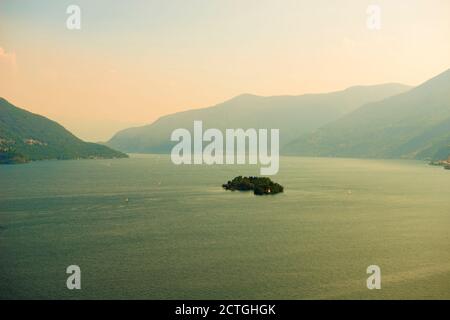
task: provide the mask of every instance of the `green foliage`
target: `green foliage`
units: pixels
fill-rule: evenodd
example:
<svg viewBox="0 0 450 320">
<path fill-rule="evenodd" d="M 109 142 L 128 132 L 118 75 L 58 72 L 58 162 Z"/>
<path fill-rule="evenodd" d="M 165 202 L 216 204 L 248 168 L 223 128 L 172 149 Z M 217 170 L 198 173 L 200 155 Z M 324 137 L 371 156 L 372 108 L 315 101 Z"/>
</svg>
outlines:
<svg viewBox="0 0 450 320">
<path fill-rule="evenodd" d="M 25 163 L 29 161 L 26 157 L 20 154 L 10 151 L 6 151 L 4 152 L 0 151 L 0 164 L 10 164 Z"/>
<path fill-rule="evenodd" d="M 274 182 L 269 178 L 265 177 L 245 177 L 239 176 L 221 186 L 226 190 L 230 190 L 233 191 L 237 190 L 242 191 L 248 191 L 253 190 L 255 195 L 277 194 L 284 191 L 284 187 L 279 184 Z"/>
<path fill-rule="evenodd" d="M 98 158 L 120 158 L 127 157 L 127 155 L 102 145 L 82 141 L 57 123 L 42 116 L 34 114 L 14 106 L 0 97 L 0 163 L 21 163 L 34 160 L 55 159 L 75 159 Z"/>
</svg>

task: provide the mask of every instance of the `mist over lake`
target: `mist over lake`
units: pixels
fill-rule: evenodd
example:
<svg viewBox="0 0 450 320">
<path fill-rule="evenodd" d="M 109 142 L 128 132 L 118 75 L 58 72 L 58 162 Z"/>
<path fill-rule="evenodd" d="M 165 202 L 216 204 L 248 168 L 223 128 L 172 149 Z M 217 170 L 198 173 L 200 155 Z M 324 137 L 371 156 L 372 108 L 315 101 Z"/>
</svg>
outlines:
<svg viewBox="0 0 450 320">
<path fill-rule="evenodd" d="M 167 155 L 132 155 L 130 159 L 63 161 L 44 161 L 15 166 L 1 166 L 0 219 L 0 272 L 0 298 L 74 298 L 103 299 L 107 298 L 200 299 L 348 299 L 450 299 L 450 171 L 418 161 L 281 157 L 279 174 L 271 178 L 285 186 L 284 194 L 258 197 L 251 193 L 224 191 L 220 185 L 238 175 L 258 175 L 258 166 L 243 165 L 195 166 L 174 166 Z M 66 266 L 79 265 L 82 271 L 82 290 L 69 291 L 66 287 Z M 368 290 L 366 286 L 366 268 L 373 264 L 381 266 L 383 290 Z"/>
</svg>

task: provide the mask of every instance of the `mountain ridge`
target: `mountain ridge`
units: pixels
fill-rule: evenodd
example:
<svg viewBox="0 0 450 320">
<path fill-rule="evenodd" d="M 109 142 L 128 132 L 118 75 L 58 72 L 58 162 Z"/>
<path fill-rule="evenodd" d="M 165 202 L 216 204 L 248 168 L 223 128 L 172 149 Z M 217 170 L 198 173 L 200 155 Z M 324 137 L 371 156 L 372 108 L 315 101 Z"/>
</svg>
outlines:
<svg viewBox="0 0 450 320">
<path fill-rule="evenodd" d="M 410 90 L 411 87 L 396 83 L 391 83 L 371 86 L 354 86 L 343 90 L 320 94 L 321 93 L 297 95 L 259 96 L 251 94 L 242 94 L 218 104 L 204 108 L 188 110 L 164 116 L 147 125 L 122 130 L 115 134 L 106 144 L 112 147 L 125 152 L 150 153 L 169 153 L 173 145 L 170 141 L 170 133 L 177 128 L 191 129 L 194 120 L 202 120 L 205 128 L 216 128 L 220 129 L 231 128 L 280 128 L 281 145 L 298 136 L 299 132 L 308 132 L 328 122 L 337 119 L 344 114 L 359 107 L 363 102 L 374 101 L 393 95 Z"/>
<path fill-rule="evenodd" d="M 99 158 L 123 158 L 128 156 L 126 154 L 98 144 L 83 141 L 77 137 L 58 123 L 41 115 L 33 113 L 13 105 L 4 98 L 0 98 L 0 163 L 5 164 L 22 163 L 39 160 L 60 159 Z"/>
<path fill-rule="evenodd" d="M 440 74 L 428 80 L 416 87 L 406 92 L 379 101 L 366 104 L 354 111 L 310 133 L 302 135 L 284 147 L 285 152 L 291 154 L 310 156 L 374 158 L 436 159 L 444 155 L 450 144 L 450 68 Z"/>
</svg>

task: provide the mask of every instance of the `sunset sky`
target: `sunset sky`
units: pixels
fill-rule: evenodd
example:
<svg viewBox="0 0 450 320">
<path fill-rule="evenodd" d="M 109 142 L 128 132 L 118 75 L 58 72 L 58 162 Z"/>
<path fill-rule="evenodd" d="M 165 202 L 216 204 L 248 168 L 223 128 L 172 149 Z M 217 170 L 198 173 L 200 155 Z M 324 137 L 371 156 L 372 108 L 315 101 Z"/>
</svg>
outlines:
<svg viewBox="0 0 450 320">
<path fill-rule="evenodd" d="M 81 138 L 93 141 L 105 141 L 120 129 L 150 123 L 162 115 L 189 109 L 210 106 L 243 93 L 263 95 L 298 94 L 333 91 L 356 85 L 396 82 L 416 85 L 450 68 L 450 1 L 446 0 L 326 0 L 305 1 L 295 0 L 152 0 L 141 1 L 79 0 L 0 0 L 0 95 L 16 105 L 56 120 Z M 67 30 L 66 25 L 66 9 L 71 3 L 81 7 L 81 30 Z M 369 4 L 378 4 L 381 9 L 381 30 L 370 30 L 366 25 L 367 15 L 366 10 Z"/>
</svg>

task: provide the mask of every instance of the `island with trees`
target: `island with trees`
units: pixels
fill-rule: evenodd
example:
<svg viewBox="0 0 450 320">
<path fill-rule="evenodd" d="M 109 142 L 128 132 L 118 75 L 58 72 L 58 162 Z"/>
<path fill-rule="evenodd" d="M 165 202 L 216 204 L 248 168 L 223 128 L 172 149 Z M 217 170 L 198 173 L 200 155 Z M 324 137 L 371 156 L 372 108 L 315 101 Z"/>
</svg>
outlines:
<svg viewBox="0 0 450 320">
<path fill-rule="evenodd" d="M 221 186 L 226 190 L 236 191 L 234 190 L 243 191 L 249 191 L 253 190 L 255 195 L 271 195 L 283 192 L 285 188 L 281 185 L 272 181 L 269 177 L 245 177 L 239 176 Z"/>
</svg>

